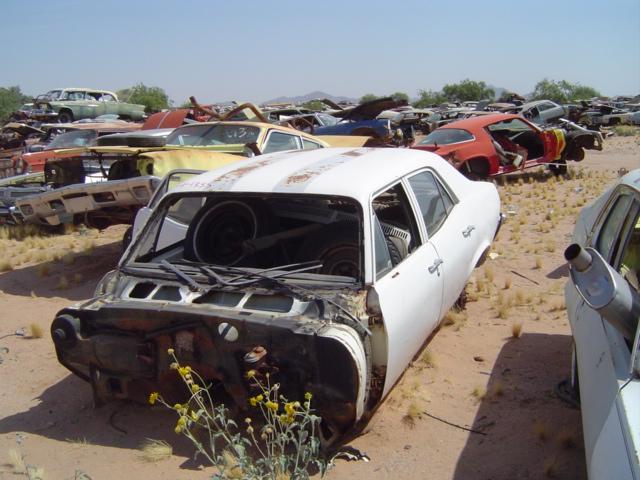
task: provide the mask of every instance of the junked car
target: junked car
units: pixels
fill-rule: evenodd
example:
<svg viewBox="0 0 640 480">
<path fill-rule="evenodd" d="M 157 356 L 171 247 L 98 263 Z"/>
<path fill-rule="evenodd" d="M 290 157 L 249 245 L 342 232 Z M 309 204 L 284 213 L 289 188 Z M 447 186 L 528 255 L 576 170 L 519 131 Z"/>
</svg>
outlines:
<svg viewBox="0 0 640 480">
<path fill-rule="evenodd" d="M 633 480 L 640 478 L 640 235 L 640 168 L 627 174 L 595 201 L 582 210 L 577 220 L 571 244 L 565 251 L 565 257 L 570 263 L 570 278 L 565 287 L 565 299 L 574 342 L 571 382 L 580 399 L 587 471 L 590 480 L 608 479 Z"/>
<path fill-rule="evenodd" d="M 183 181 L 164 196 L 117 266 L 99 282 L 93 300 L 60 311 L 50 326 L 59 362 L 91 384 L 98 402 L 124 398 L 145 400 L 152 391 L 160 391 L 167 398 L 181 398 L 183 391 L 166 349 L 173 348 L 180 362 L 191 365 L 210 383 L 215 399 L 244 410 L 255 392 L 248 374 L 279 383 L 284 396 L 295 400 L 310 391 L 322 419 L 321 436 L 325 443 L 334 443 L 364 426 L 450 307 L 456 302 L 475 266 L 482 262 L 500 224 L 500 201 L 494 184 L 469 181 L 437 155 L 406 149 L 333 148 L 301 152 L 292 151 L 252 158 Z"/>
<path fill-rule="evenodd" d="M 511 114 L 489 114 L 457 121 L 436 129 L 419 142 L 413 145 L 412 148 L 435 152 L 447 159 L 468 177 L 475 179 L 481 179 L 540 165 L 548 164 L 551 170 L 559 174 L 566 172 L 566 160 L 581 161 L 584 157 L 584 149 L 594 149 L 601 150 L 603 139 L 601 133 L 588 130 L 566 121 L 562 124 L 562 128 L 551 128 L 543 129 L 519 116 Z"/>
<path fill-rule="evenodd" d="M 57 121 L 61 123 L 66 123 L 87 118 L 93 118 L 107 114 L 117 115 L 120 119 L 140 120 L 145 118 L 144 105 L 132 104 L 119 101 L 117 95 L 111 91 L 87 88 L 63 88 L 52 90 L 34 99 L 34 105 L 29 114 L 29 118 L 42 121 Z"/>
</svg>

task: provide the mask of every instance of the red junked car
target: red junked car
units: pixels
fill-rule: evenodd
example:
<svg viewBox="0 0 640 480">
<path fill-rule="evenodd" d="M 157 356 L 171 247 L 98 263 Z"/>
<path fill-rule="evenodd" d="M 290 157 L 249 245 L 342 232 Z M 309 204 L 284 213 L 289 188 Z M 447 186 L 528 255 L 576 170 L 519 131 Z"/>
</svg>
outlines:
<svg viewBox="0 0 640 480">
<path fill-rule="evenodd" d="M 581 161 L 584 157 L 584 149 L 602 149 L 602 136 L 597 132 L 587 130 L 569 122 L 564 123 L 561 128 L 542 129 L 518 115 L 504 114 L 493 114 L 464 119 L 440 127 L 412 146 L 412 148 L 434 152 L 446 159 L 461 172 L 470 178 L 479 179 L 511 172 L 547 163 L 555 173 L 566 173 L 566 160 Z"/>
</svg>

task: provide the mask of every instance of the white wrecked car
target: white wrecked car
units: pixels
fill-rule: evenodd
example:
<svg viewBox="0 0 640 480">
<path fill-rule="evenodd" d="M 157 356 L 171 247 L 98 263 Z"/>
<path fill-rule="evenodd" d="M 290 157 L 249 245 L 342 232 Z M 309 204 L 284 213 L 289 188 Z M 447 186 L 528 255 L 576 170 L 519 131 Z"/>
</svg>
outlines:
<svg viewBox="0 0 640 480">
<path fill-rule="evenodd" d="M 628 480 L 640 479 L 639 451 L 640 447 L 640 329 L 638 325 L 640 316 L 640 169 L 628 174 L 592 204 L 582 210 L 575 227 L 572 245 L 564 253 L 571 266 L 571 277 L 566 286 L 565 293 L 568 315 L 574 339 L 572 382 L 575 389 L 579 389 L 588 475 L 591 480 L 605 479 Z"/>
<path fill-rule="evenodd" d="M 180 361 L 193 367 L 214 385 L 216 398 L 241 409 L 248 407 L 248 398 L 255 394 L 246 376 L 249 369 L 280 383 L 283 395 L 298 400 L 309 390 L 322 419 L 322 439 L 330 444 L 363 426 L 461 293 L 474 267 L 483 260 L 500 224 L 500 199 L 493 183 L 469 181 L 436 154 L 404 149 L 340 149 L 270 154 L 238 162 L 192 178 L 166 193 L 115 269 L 100 281 L 94 300 L 59 311 L 51 327 L 59 362 L 92 384 L 97 399 L 132 398 L 143 400 L 153 391 L 184 397 L 183 389 L 166 349 L 172 347 Z"/>
</svg>

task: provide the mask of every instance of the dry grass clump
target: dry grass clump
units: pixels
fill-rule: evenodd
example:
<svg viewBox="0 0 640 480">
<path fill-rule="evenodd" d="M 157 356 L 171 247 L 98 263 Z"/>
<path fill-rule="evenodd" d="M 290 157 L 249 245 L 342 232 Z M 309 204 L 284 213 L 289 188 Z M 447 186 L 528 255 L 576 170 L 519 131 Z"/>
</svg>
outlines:
<svg viewBox="0 0 640 480">
<path fill-rule="evenodd" d="M 405 414 L 402 418 L 402 423 L 406 426 L 410 428 L 414 428 L 417 420 L 422 418 L 424 408 L 420 402 L 416 401 L 412 401 L 408 406 Z"/>
<path fill-rule="evenodd" d="M 466 322 L 467 318 L 467 311 L 458 311 L 454 309 L 450 309 L 445 315 L 443 319 L 443 324 L 446 326 L 453 326 L 456 331 L 460 329 Z"/>
<path fill-rule="evenodd" d="M 172 452 L 172 446 L 166 442 L 162 440 L 151 439 L 147 438 L 140 446 L 141 457 L 145 462 L 153 463 L 171 458 Z"/>
<path fill-rule="evenodd" d="M 532 424 L 532 430 L 534 434 L 540 441 L 545 442 L 549 437 L 549 428 L 548 424 L 537 420 Z"/>
<path fill-rule="evenodd" d="M 0 260 L 0 272 L 4 272 L 13 270 L 13 265 L 10 260 L 5 259 L 1 259 L 3 260 Z"/>
<path fill-rule="evenodd" d="M 492 267 L 490 266 L 486 266 L 484 272 L 485 277 L 488 282 L 493 283 L 494 279 L 494 271 Z"/>
<path fill-rule="evenodd" d="M 504 287 L 502 287 L 506 290 L 510 289 L 512 285 L 512 281 L 510 277 L 506 277 L 504 281 Z"/>
<path fill-rule="evenodd" d="M 517 289 L 515 293 L 514 300 L 515 304 L 518 305 L 522 305 L 526 303 L 526 299 L 524 291 L 520 289 Z"/>
<path fill-rule="evenodd" d="M 50 266 L 47 264 L 39 264 L 37 268 L 37 276 L 41 278 L 49 276 L 50 272 Z"/>
<path fill-rule="evenodd" d="M 544 463 L 543 468 L 543 472 L 545 476 L 550 478 L 555 476 L 557 470 L 555 457 L 550 459 L 547 459 Z"/>
<path fill-rule="evenodd" d="M 520 321 L 514 321 L 511 326 L 511 334 L 512 338 L 516 338 L 516 339 L 521 337 L 523 328 L 523 323 Z"/>
<path fill-rule="evenodd" d="M 491 397 L 502 397 L 504 394 L 504 386 L 501 382 L 497 381 L 491 386 L 490 392 L 489 392 Z"/>
<path fill-rule="evenodd" d="M 68 288 L 69 286 L 69 281 L 66 277 L 65 275 L 61 275 L 58 280 L 58 283 L 56 288 L 59 289 L 63 290 Z"/>
<path fill-rule="evenodd" d="M 43 338 L 43 329 L 39 325 L 34 322 L 32 322 L 29 326 L 29 337 L 33 339 Z"/>
<path fill-rule="evenodd" d="M 420 357 L 420 363 L 427 367 L 428 368 L 434 368 L 436 364 L 435 359 L 433 354 L 430 350 L 426 349 L 425 350 Z"/>
<path fill-rule="evenodd" d="M 534 269 L 541 269 L 543 265 L 542 259 L 540 257 L 536 257 L 535 260 Z"/>
<path fill-rule="evenodd" d="M 576 439 L 574 433 L 566 429 L 562 429 L 557 435 L 556 439 L 558 444 L 561 448 L 565 450 L 573 448 L 576 446 Z"/>
<path fill-rule="evenodd" d="M 485 398 L 487 394 L 487 391 L 485 387 L 481 386 L 476 386 L 471 393 L 472 396 L 479 400 L 481 400 Z"/>
<path fill-rule="evenodd" d="M 557 299 L 559 300 L 554 301 L 549 310 L 551 312 L 556 312 L 565 310 L 566 308 L 564 301 L 561 299 Z"/>
</svg>

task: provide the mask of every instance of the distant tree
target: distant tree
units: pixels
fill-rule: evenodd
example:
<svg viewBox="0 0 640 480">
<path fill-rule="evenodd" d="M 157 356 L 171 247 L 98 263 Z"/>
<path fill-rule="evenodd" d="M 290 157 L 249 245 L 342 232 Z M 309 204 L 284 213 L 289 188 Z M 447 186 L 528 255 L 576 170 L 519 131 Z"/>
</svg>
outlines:
<svg viewBox="0 0 640 480">
<path fill-rule="evenodd" d="M 359 101 L 360 104 L 375 100 L 381 97 L 378 96 L 370 93 L 369 93 L 362 96 Z"/>
<path fill-rule="evenodd" d="M 425 108 L 439 105 L 446 102 L 447 100 L 443 93 L 431 90 L 419 90 L 418 94 L 419 96 L 418 100 L 412 105 L 417 108 Z"/>
<path fill-rule="evenodd" d="M 319 112 L 324 110 L 325 105 L 322 101 L 318 100 L 311 100 L 302 104 L 301 107 L 314 111 Z"/>
<path fill-rule="evenodd" d="M 403 92 L 395 92 L 395 93 L 388 95 L 395 100 L 397 102 L 403 104 L 408 104 L 409 102 L 409 95 Z"/>
<path fill-rule="evenodd" d="M 493 100 L 495 97 L 495 93 L 493 89 L 487 86 L 487 84 L 483 81 L 477 81 L 467 79 L 455 84 L 448 84 L 443 87 L 442 92 L 447 98 L 449 101 L 456 102 L 488 100 Z"/>
<path fill-rule="evenodd" d="M 125 102 L 144 105 L 146 113 L 154 113 L 170 107 L 168 95 L 162 88 L 155 86 L 149 87 L 141 83 L 140 83 L 132 87 L 120 90 L 117 93 L 120 100 Z"/>
<path fill-rule="evenodd" d="M 181 109 L 189 108 L 193 107 L 193 106 L 192 102 L 188 99 L 186 101 L 182 102 L 178 108 L 183 108 Z"/>
<path fill-rule="evenodd" d="M 3 125 L 8 120 L 12 112 L 18 110 L 21 105 L 31 100 L 31 97 L 24 95 L 21 91 L 19 86 L 12 86 L 10 87 L 0 87 L 0 121 Z"/>
<path fill-rule="evenodd" d="M 557 81 L 545 78 L 536 84 L 532 98 L 534 100 L 541 100 L 545 99 L 554 101 L 558 103 L 566 103 L 573 100 L 588 99 L 594 97 L 600 96 L 600 92 L 592 87 L 582 85 L 578 83 L 572 83 L 565 80 Z"/>
</svg>

